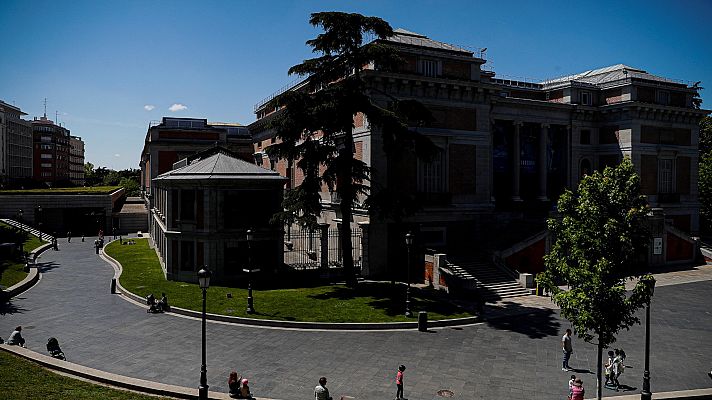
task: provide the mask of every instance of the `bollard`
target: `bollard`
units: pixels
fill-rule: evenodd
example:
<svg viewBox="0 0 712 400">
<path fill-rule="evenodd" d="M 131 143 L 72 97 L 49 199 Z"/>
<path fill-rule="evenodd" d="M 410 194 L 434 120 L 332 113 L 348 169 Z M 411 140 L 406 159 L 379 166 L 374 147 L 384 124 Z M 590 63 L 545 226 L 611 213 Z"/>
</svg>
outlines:
<svg viewBox="0 0 712 400">
<path fill-rule="evenodd" d="M 111 293 L 114 294 L 116 293 L 116 278 L 112 278 L 111 283 Z"/>
<path fill-rule="evenodd" d="M 426 311 L 420 311 L 418 314 L 418 330 L 422 332 L 426 332 L 427 330 L 428 319 Z"/>
</svg>

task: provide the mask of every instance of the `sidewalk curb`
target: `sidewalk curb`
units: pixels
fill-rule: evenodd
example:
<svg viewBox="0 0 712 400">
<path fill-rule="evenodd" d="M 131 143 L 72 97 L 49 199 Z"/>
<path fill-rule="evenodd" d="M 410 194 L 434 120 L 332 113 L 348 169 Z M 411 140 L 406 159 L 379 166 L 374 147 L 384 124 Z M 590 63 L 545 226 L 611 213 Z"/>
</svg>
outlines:
<svg viewBox="0 0 712 400">
<path fill-rule="evenodd" d="M 11 346 L 1 343 L 0 350 L 16 355 L 36 363 L 53 371 L 58 371 L 76 377 L 86 379 L 94 383 L 100 383 L 115 387 L 153 395 L 166 396 L 181 399 L 198 399 L 198 389 L 179 386 L 160 383 L 111 373 L 69 362 L 60 360 L 17 346 Z M 209 399 L 221 400 L 230 399 L 227 393 L 219 392 L 209 392 Z M 276 400 L 261 397 L 260 400 Z"/>
<path fill-rule="evenodd" d="M 704 389 L 694 389 L 669 392 L 660 392 L 652 394 L 652 398 L 656 400 L 671 400 L 675 399 L 680 400 L 712 400 L 712 388 L 708 388 Z M 619 400 L 640 400 L 641 396 L 640 394 L 630 394 L 632 395 L 614 396 L 605 396 L 603 398 Z M 596 398 L 592 398 L 587 400 L 592 400 Z"/>
<path fill-rule="evenodd" d="M 8 300 L 24 292 L 36 284 L 39 279 L 39 272 L 36 264 L 30 268 L 29 273 L 23 280 L 16 284 L 6 289 L 4 294 L 7 301 Z M 29 255 L 40 254 L 53 246 L 51 243 L 47 243 L 30 252 Z"/>
<path fill-rule="evenodd" d="M 298 322 L 238 317 L 206 313 L 206 319 L 234 324 L 261 327 L 283 328 L 301 330 L 357 331 L 400 330 L 418 330 L 418 322 L 363 323 L 331 323 L 309 322 Z M 107 254 L 102 249 L 99 256 L 109 263 L 115 270 L 114 278 L 117 282 L 117 291 L 140 304 L 144 303 L 145 299 L 125 289 L 120 283 L 120 278 L 122 271 L 122 267 L 120 263 Z M 480 316 L 464 318 L 428 321 L 428 328 L 454 327 L 474 324 L 484 321 Z M 202 313 L 177 307 L 171 306 L 170 313 L 178 314 L 202 319 Z"/>
</svg>

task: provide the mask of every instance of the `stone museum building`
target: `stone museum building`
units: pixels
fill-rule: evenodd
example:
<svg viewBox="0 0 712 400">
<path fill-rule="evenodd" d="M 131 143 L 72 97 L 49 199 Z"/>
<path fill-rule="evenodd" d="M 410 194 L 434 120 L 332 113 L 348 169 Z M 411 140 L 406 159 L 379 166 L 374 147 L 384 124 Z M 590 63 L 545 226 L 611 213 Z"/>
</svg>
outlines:
<svg viewBox="0 0 712 400">
<path fill-rule="evenodd" d="M 283 187 L 286 180 L 277 173 L 242 160 L 238 155 L 222 147 L 216 146 L 190 156 L 175 163 L 172 169 L 155 177 L 151 186 L 149 232 L 167 279 L 193 281 L 197 279 L 195 272 L 205 265 L 210 269 L 216 282 L 233 283 L 245 268 L 259 268 L 266 273 L 282 264 L 283 244 L 282 227 L 270 224 L 271 215 L 281 210 Z M 247 230 L 252 230 L 253 239 L 248 243 Z"/>
<path fill-rule="evenodd" d="M 159 175 L 172 169 L 174 163 L 198 152 L 212 147 L 217 144 L 226 148 L 246 160 L 252 160 L 251 139 L 248 129 L 242 125 L 225 123 L 209 123 L 207 119 L 189 118 L 163 117 L 161 121 L 152 121 L 149 125 L 146 135 L 140 163 L 141 171 L 141 190 L 150 195 L 151 190 L 151 181 Z"/>
<path fill-rule="evenodd" d="M 641 177 L 641 188 L 652 207 L 661 209 L 666 223 L 677 235 L 695 234 L 699 228 L 699 203 L 697 181 L 699 120 L 710 112 L 693 107 L 698 90 L 691 84 L 659 76 L 640 68 L 619 64 L 540 82 L 506 79 L 487 68 L 485 54 L 441 42 L 399 28 L 386 42 L 398 49 L 403 61 L 398 69 L 383 70 L 377 65 L 366 65 L 361 75 L 369 83 L 371 100 L 384 107 L 395 99 L 416 99 L 429 108 L 435 120 L 430 126 L 416 128 L 439 147 L 439 156 L 427 163 L 408 155 L 397 160 L 385 158 L 378 126 L 371 126 L 363 114 L 354 116 L 355 156 L 373 169 L 371 188 L 381 188 L 411 196 L 420 202 L 420 210 L 400 223 L 378 220 L 363 207 L 357 207 L 352 224 L 368 230 L 363 246 L 369 260 L 362 268 L 365 276 L 383 276 L 391 263 L 401 263 L 405 255 L 404 233 L 414 231 L 421 249 L 430 248 L 453 255 L 487 258 L 490 251 L 509 247 L 546 229 L 545 221 L 563 190 L 576 187 L 585 174 L 618 164 L 624 157 L 630 157 Z M 268 125 L 276 113 L 270 102 L 279 92 L 254 106 L 257 120 L 249 126 L 253 141 L 255 162 L 274 170 L 289 179 L 289 188 L 301 184 L 301 174 L 283 160 L 270 160 L 264 150 L 277 140 Z M 514 269 L 535 272 L 540 269 L 546 241 L 538 241 L 529 258 L 518 258 Z M 325 187 L 322 196 L 326 211 L 322 221 L 331 224 L 341 222 L 336 199 Z M 302 90 L 298 84 L 286 90 Z"/>
</svg>

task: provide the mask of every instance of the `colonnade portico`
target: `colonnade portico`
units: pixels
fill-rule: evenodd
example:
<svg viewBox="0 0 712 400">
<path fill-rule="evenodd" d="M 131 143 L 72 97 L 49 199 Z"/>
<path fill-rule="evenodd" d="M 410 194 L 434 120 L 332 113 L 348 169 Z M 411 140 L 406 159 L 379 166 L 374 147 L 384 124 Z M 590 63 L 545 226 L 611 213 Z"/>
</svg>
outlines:
<svg viewBox="0 0 712 400">
<path fill-rule="evenodd" d="M 551 165 L 553 154 L 559 152 L 558 157 L 568 157 L 567 151 L 570 143 L 569 139 L 553 138 L 554 135 L 563 134 L 563 127 L 566 126 L 566 133 L 569 134 L 568 125 L 525 121 L 521 120 L 498 120 L 506 124 L 511 124 L 509 129 L 505 129 L 504 134 L 512 140 L 507 148 L 509 155 L 509 185 L 511 192 L 508 198 L 513 202 L 521 202 L 527 199 L 534 199 L 541 202 L 545 202 L 551 200 L 550 196 L 554 196 L 557 189 L 548 187 L 552 184 L 558 188 L 556 178 L 552 181 L 550 175 L 555 167 Z M 528 180 L 530 178 L 537 180 L 532 180 L 528 190 L 522 186 L 522 179 Z M 531 164 L 536 162 L 536 168 Z M 560 172 L 567 174 L 565 170 Z M 506 130 L 511 132 L 507 135 Z M 523 172 L 523 168 L 528 170 Z"/>
</svg>

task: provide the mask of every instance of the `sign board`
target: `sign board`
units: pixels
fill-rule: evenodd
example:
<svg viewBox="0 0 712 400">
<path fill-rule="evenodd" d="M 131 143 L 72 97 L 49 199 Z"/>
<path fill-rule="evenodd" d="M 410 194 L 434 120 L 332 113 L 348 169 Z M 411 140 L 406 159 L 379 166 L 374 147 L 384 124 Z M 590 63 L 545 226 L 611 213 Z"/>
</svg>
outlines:
<svg viewBox="0 0 712 400">
<path fill-rule="evenodd" d="M 663 243 L 662 238 L 656 237 L 655 239 L 654 237 L 653 250 L 653 254 L 656 255 L 661 255 L 662 253 L 663 247 Z"/>
</svg>

